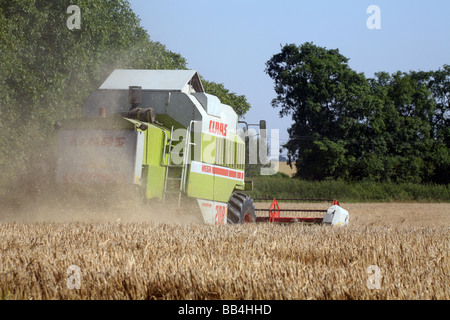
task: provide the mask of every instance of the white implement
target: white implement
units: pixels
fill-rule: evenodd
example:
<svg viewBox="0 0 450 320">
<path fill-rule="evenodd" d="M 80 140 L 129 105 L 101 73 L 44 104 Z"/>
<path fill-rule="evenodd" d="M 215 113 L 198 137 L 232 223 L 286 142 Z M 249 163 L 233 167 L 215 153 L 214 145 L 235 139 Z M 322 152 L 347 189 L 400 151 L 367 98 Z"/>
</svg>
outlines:
<svg viewBox="0 0 450 320">
<path fill-rule="evenodd" d="M 338 205 L 332 205 L 327 211 L 324 216 L 322 223 L 325 224 L 329 224 L 339 226 L 344 226 L 348 224 L 349 222 L 349 212 Z"/>
</svg>

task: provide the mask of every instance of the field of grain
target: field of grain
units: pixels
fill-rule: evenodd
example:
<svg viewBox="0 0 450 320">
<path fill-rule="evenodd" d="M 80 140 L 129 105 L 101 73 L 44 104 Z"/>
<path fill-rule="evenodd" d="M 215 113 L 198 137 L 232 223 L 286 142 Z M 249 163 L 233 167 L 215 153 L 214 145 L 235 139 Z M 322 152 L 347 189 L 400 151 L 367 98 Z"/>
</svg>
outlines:
<svg viewBox="0 0 450 320">
<path fill-rule="evenodd" d="M 204 226 L 198 216 L 159 209 L 152 212 L 136 207 L 89 209 L 72 205 L 70 210 L 66 207 L 37 206 L 31 205 L 20 213 L 3 208 L 0 213 L 0 299 L 233 299 L 377 299 L 449 299 L 449 250 L 450 203 L 340 204 L 350 212 L 350 225 L 346 227 L 259 224 L 232 226 Z M 317 207 L 318 203 L 303 206 Z M 257 206 L 266 207 L 271 205 L 266 203 Z M 167 214 L 165 221 L 160 215 Z"/>
</svg>

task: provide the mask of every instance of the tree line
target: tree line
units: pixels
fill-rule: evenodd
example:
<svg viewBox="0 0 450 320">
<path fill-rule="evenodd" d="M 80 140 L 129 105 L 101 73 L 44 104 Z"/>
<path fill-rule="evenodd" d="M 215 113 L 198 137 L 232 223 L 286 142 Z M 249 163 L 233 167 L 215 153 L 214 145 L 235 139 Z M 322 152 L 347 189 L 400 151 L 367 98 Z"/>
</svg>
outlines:
<svg viewBox="0 0 450 320">
<path fill-rule="evenodd" d="M 288 129 L 289 140 L 283 147 L 287 149 L 290 163 L 296 163 L 297 177 L 308 180 L 341 179 L 347 181 L 363 181 L 409 183 L 427 183 L 450 184 L 450 64 L 433 71 L 416 71 L 389 73 L 380 71 L 370 78 L 351 69 L 348 64 L 349 59 L 342 55 L 338 49 L 327 49 L 308 42 L 301 45 L 287 44 L 266 63 L 266 73 L 274 80 L 276 96 L 271 105 L 280 109 L 280 117 L 291 116 L 295 123 Z"/>
<path fill-rule="evenodd" d="M 21 173 L 30 172 L 30 165 L 44 162 L 52 156 L 47 155 L 48 145 L 53 143 L 54 130 L 53 126 L 56 121 L 73 117 L 82 116 L 84 102 L 91 92 L 96 90 L 114 69 L 187 69 L 187 61 L 181 54 L 170 51 L 161 43 L 152 41 L 147 31 L 141 26 L 139 18 L 132 10 L 128 1 L 118 0 L 62 0 L 58 1 L 38 0 L 0 0 L 0 166 L 1 170 L 0 186 L 6 187 Z M 239 116 L 243 116 L 250 108 L 246 97 L 230 91 L 223 84 L 203 79 L 204 86 L 207 92 L 217 95 L 222 101 L 234 107 Z M 72 5 L 79 6 L 81 15 L 81 28 L 72 30 L 68 28 L 67 22 L 70 17 L 66 10 Z"/>
</svg>

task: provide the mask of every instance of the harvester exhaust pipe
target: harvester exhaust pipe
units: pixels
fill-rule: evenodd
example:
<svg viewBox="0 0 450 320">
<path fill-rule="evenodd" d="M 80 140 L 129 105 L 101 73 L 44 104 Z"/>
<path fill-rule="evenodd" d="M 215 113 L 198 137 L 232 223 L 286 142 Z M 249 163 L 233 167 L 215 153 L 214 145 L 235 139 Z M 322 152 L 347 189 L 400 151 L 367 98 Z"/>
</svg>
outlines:
<svg viewBox="0 0 450 320">
<path fill-rule="evenodd" d="M 265 120 L 261 120 L 259 125 L 260 129 L 260 136 L 262 139 L 266 139 L 267 137 L 267 129 L 266 122 Z"/>
</svg>

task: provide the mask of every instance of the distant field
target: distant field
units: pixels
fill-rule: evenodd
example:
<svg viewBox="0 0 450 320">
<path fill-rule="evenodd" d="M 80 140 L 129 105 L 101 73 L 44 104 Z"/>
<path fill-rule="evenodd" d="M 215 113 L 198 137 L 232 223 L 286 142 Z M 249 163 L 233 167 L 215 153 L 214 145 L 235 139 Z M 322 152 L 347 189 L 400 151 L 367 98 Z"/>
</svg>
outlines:
<svg viewBox="0 0 450 320">
<path fill-rule="evenodd" d="M 292 168 L 288 165 L 286 161 L 281 161 L 277 164 L 279 165 L 278 170 L 279 172 L 287 174 L 287 175 L 292 177 L 296 172 L 297 171 L 296 168 L 295 163 L 292 164 Z"/>
<path fill-rule="evenodd" d="M 7 299 L 332 299 L 449 299 L 448 245 L 450 222 L 450 204 L 340 204 L 350 212 L 350 226 L 338 228 L 321 226 L 264 224 L 232 226 L 204 226 L 198 216 L 170 213 L 165 224 L 160 216 L 162 211 L 153 214 L 134 208 L 85 211 L 78 208 L 65 212 L 49 208 L 31 209 L 19 216 L 2 209 L 0 219 L 0 298 Z M 70 266 L 76 266 L 80 273 L 80 289 L 68 289 L 68 280 L 75 280 L 67 271 Z M 324 204 L 309 204 L 304 206 L 318 207 Z M 379 277 L 375 279 L 374 269 Z"/>
</svg>

